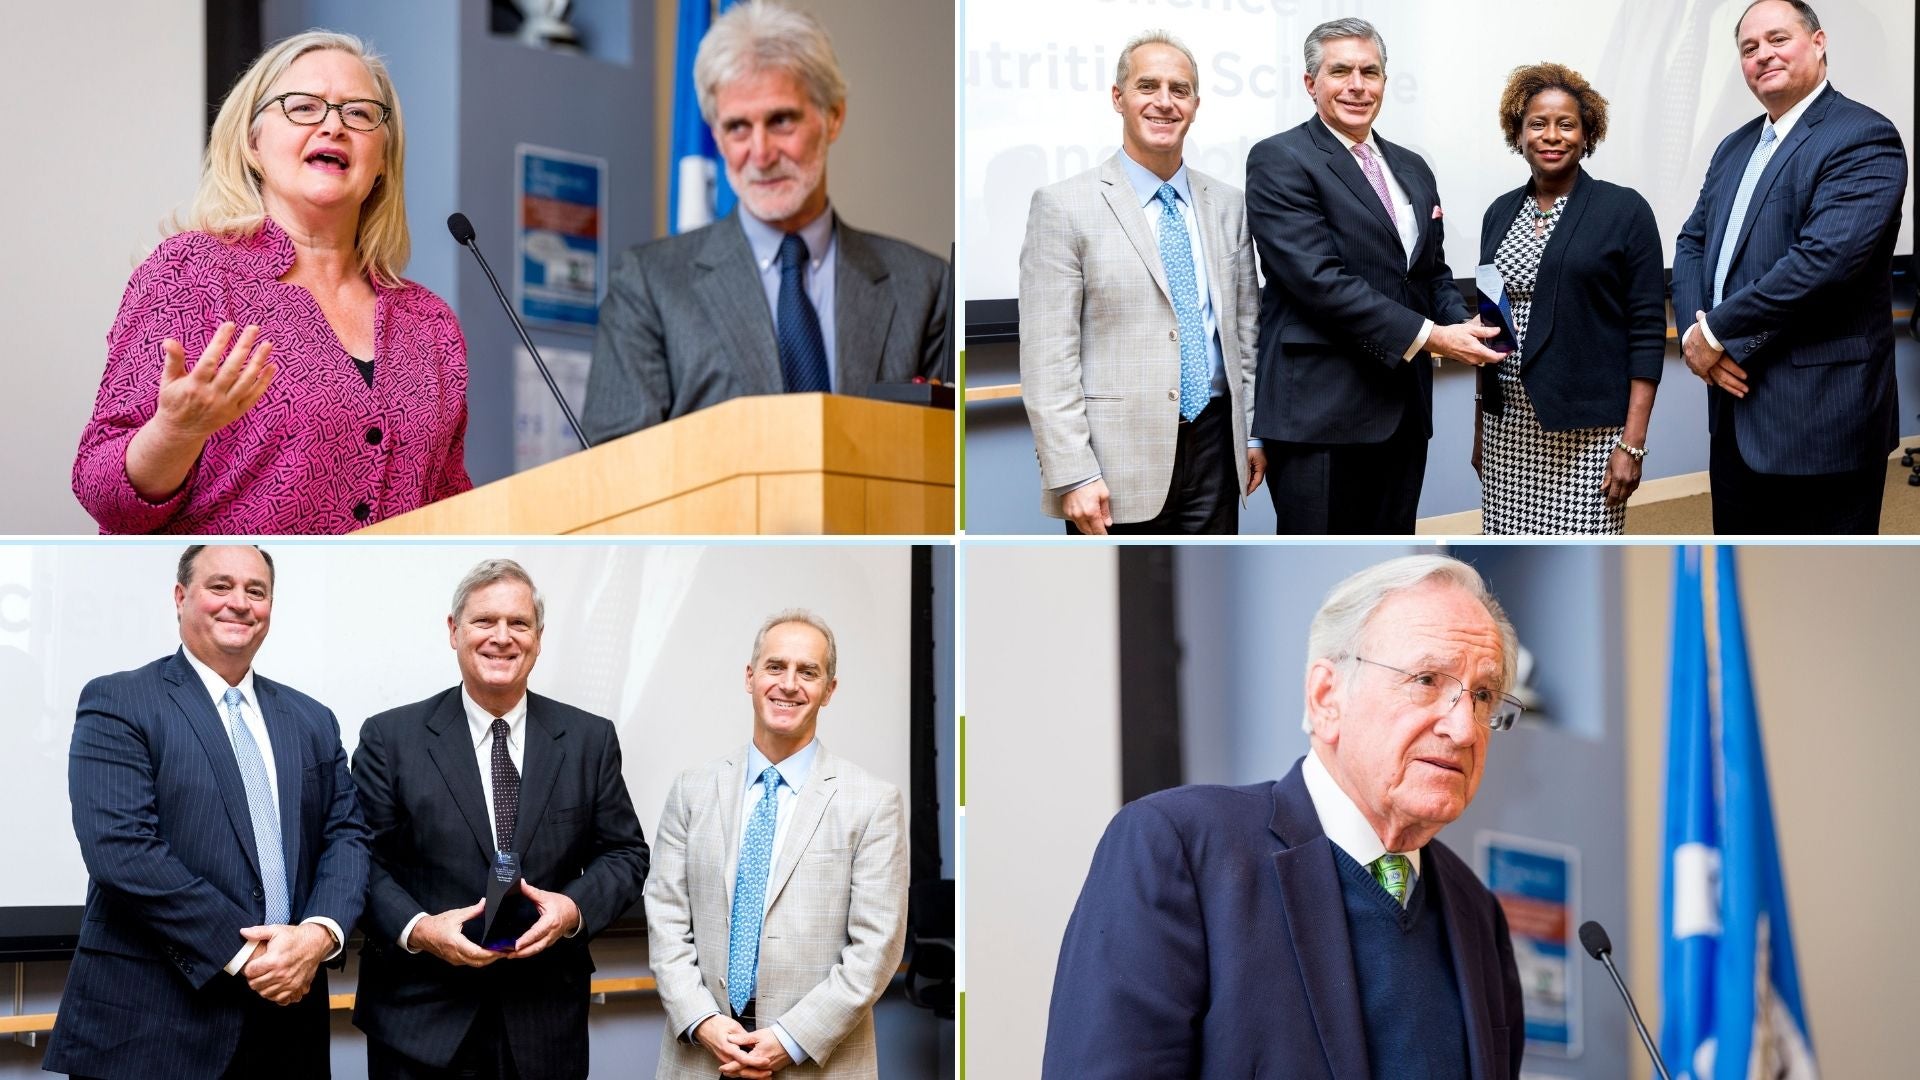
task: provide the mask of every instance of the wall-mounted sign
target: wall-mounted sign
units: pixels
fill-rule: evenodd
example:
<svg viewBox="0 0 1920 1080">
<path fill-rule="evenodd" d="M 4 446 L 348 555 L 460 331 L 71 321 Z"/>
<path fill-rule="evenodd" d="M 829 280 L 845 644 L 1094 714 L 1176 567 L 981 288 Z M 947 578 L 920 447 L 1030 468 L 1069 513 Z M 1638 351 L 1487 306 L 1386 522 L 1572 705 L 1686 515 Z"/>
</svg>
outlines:
<svg viewBox="0 0 1920 1080">
<path fill-rule="evenodd" d="M 1581 1015 L 1575 929 L 1579 924 L 1578 849 L 1564 844 L 1484 831 L 1475 836 L 1480 876 L 1502 906 L 1509 928 L 1522 989 L 1528 1052 L 1541 1051 L 1568 1057 L 1581 1053 Z"/>
<path fill-rule="evenodd" d="M 606 241 L 607 165 L 605 159 L 521 143 L 515 154 L 515 200 L 516 242 L 515 297 L 522 320 L 590 333 L 597 324 L 597 309 L 607 276 Z"/>
</svg>

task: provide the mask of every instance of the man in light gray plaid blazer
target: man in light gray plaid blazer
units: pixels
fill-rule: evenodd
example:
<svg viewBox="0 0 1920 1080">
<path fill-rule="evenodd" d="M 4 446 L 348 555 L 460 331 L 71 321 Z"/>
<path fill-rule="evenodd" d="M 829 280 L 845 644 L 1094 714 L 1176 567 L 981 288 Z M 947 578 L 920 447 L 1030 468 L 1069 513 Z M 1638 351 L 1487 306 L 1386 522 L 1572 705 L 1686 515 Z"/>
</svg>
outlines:
<svg viewBox="0 0 1920 1080">
<path fill-rule="evenodd" d="M 737 1063 L 747 1080 L 806 1075 L 852 1080 L 879 1076 L 872 1009 L 898 967 L 905 939 L 909 864 L 904 804 L 899 788 L 830 753 L 815 737 L 818 714 L 836 688 L 837 653 L 831 630 L 817 615 L 793 608 L 770 617 L 760 629 L 745 676 L 755 718 L 751 743 L 675 778 L 660 820 L 645 897 L 651 963 L 667 1018 L 656 1080 L 712 1080 L 724 1063 Z M 750 871 L 757 864 L 765 875 L 762 883 Z M 757 947 L 748 936 L 758 924 Z"/>
<path fill-rule="evenodd" d="M 1198 108 L 1197 68 L 1187 47 L 1157 30 L 1135 37 L 1121 52 L 1111 100 L 1123 119 L 1122 150 L 1097 168 L 1041 189 L 1033 196 L 1020 263 L 1020 360 L 1022 389 L 1042 473 L 1042 512 L 1068 521 L 1068 533 L 1237 533 L 1238 505 L 1261 483 L 1265 453 L 1247 438 L 1253 399 L 1257 297 L 1252 249 L 1241 192 L 1183 164 L 1184 136 Z M 1195 368 L 1183 380 L 1183 341 Z"/>
</svg>

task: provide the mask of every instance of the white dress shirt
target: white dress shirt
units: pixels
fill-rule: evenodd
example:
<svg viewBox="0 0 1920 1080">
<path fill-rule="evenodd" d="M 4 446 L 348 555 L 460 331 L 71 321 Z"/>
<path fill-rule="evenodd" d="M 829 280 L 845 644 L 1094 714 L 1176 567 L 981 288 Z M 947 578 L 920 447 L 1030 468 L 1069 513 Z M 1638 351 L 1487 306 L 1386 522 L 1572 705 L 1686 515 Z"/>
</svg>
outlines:
<svg viewBox="0 0 1920 1080">
<path fill-rule="evenodd" d="M 1812 103 L 1829 85 L 1828 80 L 1823 79 L 1814 90 L 1804 97 L 1772 124 L 1776 137 L 1774 146 L 1776 153 L 1790 132 Z M 1703 320 L 1695 319 L 1693 325 L 1698 326 L 1707 344 L 1716 352 L 1724 352 L 1724 348 Z M 1723 235 L 1728 221 L 1721 221 L 1720 229 Z M 1723 237 L 1722 244 L 1738 240 Z M 1730 217 L 1731 205 L 1728 212 Z"/>
<path fill-rule="evenodd" d="M 258 746 L 263 759 L 273 805 L 280 807 L 275 753 L 263 717 L 259 711 L 252 672 L 250 667 L 234 687 L 240 690 L 242 698 L 239 708 L 241 719 Z M 183 647 L 182 652 L 197 675 L 211 698 L 224 730 L 230 727 L 224 696 L 229 686 L 224 678 L 196 657 L 190 648 Z M 331 960 L 341 952 L 345 941 L 342 929 L 331 917 L 313 916 L 303 920 L 301 924 L 318 923 L 332 935 L 334 946 L 324 959 Z M 255 950 L 256 942 L 246 941 L 224 968 L 228 974 L 238 975 Z M 226 730 L 231 745 L 232 731 Z M 290 894 L 292 885 L 290 880 L 287 885 Z"/>
<path fill-rule="evenodd" d="M 1331 775 L 1315 751 L 1309 750 L 1302 770 L 1307 789 L 1324 832 L 1336 846 L 1365 869 L 1387 853 L 1387 849 L 1361 811 Z M 1421 871 L 1421 850 L 1400 853 L 1409 860 L 1416 879 Z"/>
<path fill-rule="evenodd" d="M 779 861 L 799 793 L 809 778 L 818 748 L 818 741 L 810 741 L 807 745 L 775 765 L 756 747 L 749 744 L 746 772 L 747 783 L 743 793 L 740 817 L 740 845 L 735 854 L 736 866 L 744 849 L 747 831 L 746 825 L 754 807 L 763 797 L 762 775 L 770 765 L 778 769 L 781 781 L 776 793 L 776 825 L 768 868 L 769 878 Z M 808 1054 L 776 1020 L 771 1026 L 776 1036 L 796 1064 L 808 1061 Z M 690 1040 L 694 1030 L 709 1017 L 720 1014 L 716 1011 L 697 1017 L 683 1032 Z M 763 889 L 763 914 L 770 905 L 772 894 Z"/>
<path fill-rule="evenodd" d="M 1404 188 L 1396 178 L 1385 156 L 1369 130 L 1365 143 L 1382 172 L 1393 206 L 1396 230 L 1407 254 L 1408 265 L 1411 266 L 1418 237 L 1418 222 L 1409 197 Z M 1403 354 L 1403 360 L 1411 360 L 1426 344 L 1434 325 L 1431 319 L 1427 319 L 1412 344 Z M 1321 122 L 1359 164 L 1358 155 L 1352 155 L 1352 148 L 1358 143 L 1319 118 Z"/>
</svg>

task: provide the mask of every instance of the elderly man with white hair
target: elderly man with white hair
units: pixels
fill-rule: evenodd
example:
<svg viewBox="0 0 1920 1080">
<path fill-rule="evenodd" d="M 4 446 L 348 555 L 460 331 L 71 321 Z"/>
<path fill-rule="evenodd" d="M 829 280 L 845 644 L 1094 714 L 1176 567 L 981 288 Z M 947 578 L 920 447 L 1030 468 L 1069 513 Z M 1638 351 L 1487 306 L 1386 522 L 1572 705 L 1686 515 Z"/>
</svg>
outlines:
<svg viewBox="0 0 1920 1080">
<path fill-rule="evenodd" d="M 854 229 L 830 205 L 827 180 L 828 152 L 846 120 L 848 90 L 825 29 L 808 14 L 759 0 L 734 6 L 715 21 L 699 47 L 694 73 L 699 105 L 724 160 L 726 179 L 740 199 L 737 211 L 704 228 L 638 245 L 619 256 L 602 305 L 581 423 L 593 441 L 609 439 L 741 396 L 813 392 L 862 395 L 875 383 L 953 378 L 946 262 L 907 243 Z"/>
<path fill-rule="evenodd" d="M 1125 806 L 1108 825 L 1066 931 L 1053 987 L 1043 1077 L 1518 1077 L 1524 1038 L 1520 984 L 1505 919 L 1498 904 L 1465 863 L 1435 837 L 1472 802 L 1493 732 L 1511 728 L 1521 707 L 1509 694 L 1518 649 L 1511 625 L 1475 569 L 1443 555 L 1391 559 L 1353 575 L 1330 591 L 1311 625 L 1303 699 L 1311 749 L 1282 780 L 1237 787 L 1197 784 L 1156 793 Z"/>
</svg>

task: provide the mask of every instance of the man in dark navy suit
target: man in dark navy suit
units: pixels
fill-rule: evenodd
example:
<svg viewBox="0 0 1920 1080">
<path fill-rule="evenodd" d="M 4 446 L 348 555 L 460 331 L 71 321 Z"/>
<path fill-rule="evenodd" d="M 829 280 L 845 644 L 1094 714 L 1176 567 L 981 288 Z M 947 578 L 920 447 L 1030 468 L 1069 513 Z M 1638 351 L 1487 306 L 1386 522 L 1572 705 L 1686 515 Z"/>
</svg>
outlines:
<svg viewBox="0 0 1920 1080">
<path fill-rule="evenodd" d="M 362 730 L 352 767 L 373 839 L 363 961 L 353 1021 L 368 1035 L 368 1071 L 373 1080 L 436 1080 L 469 1077 L 536 1080 L 587 1076 L 590 940 L 640 900 L 650 857 L 623 778 L 619 741 L 612 722 L 526 689 L 543 637 L 544 603 L 525 570 L 510 559 L 487 559 L 470 570 L 456 588 L 447 623 L 462 682 L 425 700 L 369 718 Z M 521 891 L 538 918 L 499 952 L 476 944 L 463 934 L 463 924 L 485 915 L 488 878 L 500 851 L 514 854 L 522 876 Z"/>
<path fill-rule="evenodd" d="M 1189 786 L 1156 793 L 1122 808 L 1101 841 L 1065 934 L 1053 987 L 1042 1076 L 1053 1079 L 1286 1076 L 1290 1080 L 1409 1076 L 1511 1080 L 1519 1075 L 1524 1034 L 1519 978 L 1503 912 L 1465 864 L 1434 837 L 1472 802 L 1482 773 L 1491 732 L 1510 727 L 1520 708 L 1508 695 L 1517 647 L 1510 624 L 1474 569 L 1443 555 L 1394 559 L 1352 575 L 1329 594 L 1310 627 L 1304 721 L 1312 749 L 1281 781 L 1240 787 Z"/>
<path fill-rule="evenodd" d="M 1413 533 L 1431 427 L 1432 354 L 1480 366 L 1501 358 L 1480 342 L 1497 331 L 1472 324 L 1444 259 L 1441 205 L 1432 171 L 1418 155 L 1373 133 L 1386 83 L 1386 48 L 1377 30 L 1364 20 L 1347 18 L 1321 24 L 1306 39 L 1304 81 L 1318 115 L 1255 146 L 1247 159 L 1245 205 L 1265 279 L 1260 301 L 1253 435 L 1263 440 L 1278 533 Z"/>
<path fill-rule="evenodd" d="M 1903 145 L 1895 125 L 1873 110 L 1845 97 L 1827 81 L 1826 36 L 1812 7 L 1798 0 L 1761 0 L 1750 5 L 1735 27 L 1743 75 L 1766 112 L 1729 136 L 1715 152 L 1698 201 L 1676 242 L 1672 284 L 1675 315 L 1685 322 L 1681 345 L 1689 369 L 1709 383 L 1710 480 L 1716 533 L 1878 533 L 1888 454 L 1898 441 L 1890 271 L 1907 174 Z"/>
<path fill-rule="evenodd" d="M 320 964 L 337 956 L 361 912 L 368 868 L 367 839 L 333 715 L 319 702 L 254 673 L 251 664 L 269 629 L 274 587 L 273 563 L 260 548 L 191 546 L 180 558 L 174 591 L 182 648 L 144 667 L 95 679 L 82 692 L 68 759 L 74 828 L 90 875 L 85 917 L 44 1069 L 101 1078 L 325 1077 L 328 1073 L 328 993 Z"/>
</svg>

